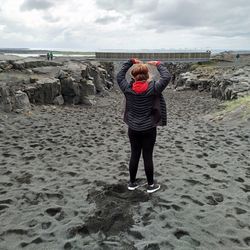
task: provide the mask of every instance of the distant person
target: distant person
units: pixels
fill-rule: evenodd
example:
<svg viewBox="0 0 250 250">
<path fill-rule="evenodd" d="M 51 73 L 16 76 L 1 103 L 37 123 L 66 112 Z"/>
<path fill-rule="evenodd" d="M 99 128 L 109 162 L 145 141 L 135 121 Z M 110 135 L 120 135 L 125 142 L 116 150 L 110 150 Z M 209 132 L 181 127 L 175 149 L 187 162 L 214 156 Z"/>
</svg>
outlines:
<svg viewBox="0 0 250 250">
<path fill-rule="evenodd" d="M 51 53 L 47 52 L 47 60 L 50 60 L 50 54 Z"/>
<path fill-rule="evenodd" d="M 124 94 L 126 99 L 126 105 L 124 115 L 124 120 L 128 127 L 128 132 L 131 148 L 131 153 L 129 167 L 130 179 L 128 185 L 128 190 L 134 190 L 139 187 L 136 178 L 139 160 L 142 152 L 143 156 L 145 173 L 147 178 L 147 192 L 152 193 L 160 189 L 160 185 L 155 182 L 154 177 L 153 154 L 153 149 L 155 144 L 157 132 L 156 127 L 159 125 L 166 125 L 166 104 L 161 92 L 165 89 L 171 78 L 170 74 L 163 64 L 158 61 L 151 61 L 147 63 L 156 66 L 160 74 L 160 81 L 149 80 L 149 70 L 147 66 L 137 59 L 131 59 L 125 63 L 124 63 L 120 71 L 117 76 L 117 81 L 120 88 Z M 131 72 L 133 79 L 130 83 L 126 80 L 126 72 L 134 65 Z"/>
<path fill-rule="evenodd" d="M 53 60 L 53 52 L 51 50 L 50 55 L 50 59 Z"/>
<path fill-rule="evenodd" d="M 238 54 L 240 53 L 236 54 L 236 62 L 238 63 L 240 59 L 240 54 Z"/>
</svg>

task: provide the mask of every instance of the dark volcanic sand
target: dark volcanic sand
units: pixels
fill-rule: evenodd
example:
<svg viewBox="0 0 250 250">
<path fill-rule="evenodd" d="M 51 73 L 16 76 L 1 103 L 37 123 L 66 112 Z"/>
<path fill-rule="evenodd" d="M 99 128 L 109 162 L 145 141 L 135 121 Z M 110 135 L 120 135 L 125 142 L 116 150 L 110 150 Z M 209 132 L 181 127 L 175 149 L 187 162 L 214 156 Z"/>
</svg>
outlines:
<svg viewBox="0 0 250 250">
<path fill-rule="evenodd" d="M 111 96 L 97 99 L 97 107 L 55 107 L 51 106 L 35 107 L 31 114 L 24 115 L 10 114 L 0 114 L 0 249 L 158 249 L 214 249 L 250 249 L 250 128 L 249 124 L 239 122 L 219 123 L 205 120 L 204 115 L 217 109 L 218 101 L 209 97 L 207 93 L 189 92 L 174 92 L 168 88 L 166 93 L 169 113 L 168 117 L 169 123 L 167 127 L 158 128 L 158 136 L 154 156 L 156 178 L 163 188 L 155 194 L 147 195 L 145 185 L 135 192 L 127 191 L 129 148 L 126 125 L 122 124 L 121 113 L 122 95 L 114 91 Z M 145 183 L 143 165 L 141 161 L 138 176 Z"/>
</svg>

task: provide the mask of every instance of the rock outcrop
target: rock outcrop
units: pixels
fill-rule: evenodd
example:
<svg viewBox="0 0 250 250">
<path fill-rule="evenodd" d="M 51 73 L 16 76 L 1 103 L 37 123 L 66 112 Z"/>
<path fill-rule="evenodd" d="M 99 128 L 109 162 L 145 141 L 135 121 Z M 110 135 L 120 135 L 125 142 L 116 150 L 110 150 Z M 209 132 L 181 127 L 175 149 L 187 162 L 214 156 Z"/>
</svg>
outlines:
<svg viewBox="0 0 250 250">
<path fill-rule="evenodd" d="M 245 66 L 241 68 L 231 67 L 226 68 L 218 67 L 199 67 L 193 71 L 180 74 L 180 75 L 177 81 L 177 86 L 176 90 L 197 89 L 201 91 L 205 90 L 211 92 L 212 97 L 221 99 L 226 100 L 236 99 L 238 97 L 250 94 L 250 66 Z"/>
<path fill-rule="evenodd" d="M 13 111 L 20 112 L 24 111 L 25 112 L 30 110 L 31 108 L 30 102 L 28 97 L 26 93 L 21 91 L 22 90 L 15 91 L 4 83 L 1 83 L 0 88 L 0 110 L 6 112 L 11 112 Z"/>
<path fill-rule="evenodd" d="M 169 71 L 172 76 L 171 83 L 175 85 L 178 78 L 179 78 L 180 74 L 184 73 L 190 70 L 191 70 L 192 64 L 193 63 L 186 63 L 182 62 L 184 63 L 165 63 L 165 64 Z"/>
<path fill-rule="evenodd" d="M 11 60 L 6 60 L 0 61 L 0 106 L 1 110 L 8 112 L 20 110 L 26 111 L 30 109 L 30 103 L 37 104 L 46 104 L 63 105 L 64 103 L 73 104 L 82 104 L 93 105 L 95 102 L 95 98 L 96 94 L 102 95 L 106 95 L 108 90 L 113 86 L 113 71 L 112 63 L 107 63 L 101 64 L 97 62 L 83 61 L 70 59 L 60 60 L 60 62 L 50 61 L 39 58 L 25 58 L 27 59 Z"/>
<path fill-rule="evenodd" d="M 6 58 L 0 56 L 0 110 L 7 112 L 16 111 L 26 111 L 30 110 L 32 104 L 52 104 L 56 105 L 71 104 L 84 104 L 91 105 L 95 104 L 95 99 L 96 95 L 103 96 L 108 94 L 108 90 L 113 87 L 114 77 L 120 69 L 122 63 L 118 62 L 114 63 L 110 62 L 82 61 L 82 59 L 64 58 L 57 61 L 48 61 L 44 58 L 32 58 L 20 59 L 14 57 Z M 200 91 L 210 91 L 212 97 L 229 100 L 246 95 L 250 93 L 250 68 L 247 64 L 230 66 L 227 61 L 224 67 L 217 64 L 204 65 L 188 63 L 165 63 L 172 76 L 172 82 L 177 90 L 196 89 Z M 150 67 L 150 74 L 159 79 L 159 73 L 155 67 Z M 126 76 L 128 81 L 132 78 L 128 72 Z"/>
<path fill-rule="evenodd" d="M 12 65 L 13 69 L 20 70 L 28 69 L 32 68 L 48 66 L 62 66 L 62 64 L 58 62 L 52 61 L 48 61 L 43 59 L 33 58 L 26 58 L 24 59 L 12 61 L 12 60 L 8 62 Z"/>
<path fill-rule="evenodd" d="M 225 52 L 218 53 L 212 56 L 212 60 L 220 61 L 233 62 L 235 58 L 235 55 L 233 54 L 229 51 L 223 51 Z"/>
<path fill-rule="evenodd" d="M 28 96 L 31 103 L 38 104 L 53 104 L 56 97 L 60 96 L 61 94 L 61 85 L 59 79 L 53 78 L 44 78 L 37 81 L 33 84 L 29 86 L 25 87 L 24 92 L 26 92 Z"/>
<path fill-rule="evenodd" d="M 96 92 L 96 88 L 92 80 L 82 80 L 80 84 L 80 103 L 87 104 L 87 105 L 91 105 L 95 104 L 95 100 L 94 102 Z"/>
<path fill-rule="evenodd" d="M 15 94 L 15 105 L 16 111 L 28 111 L 32 108 L 31 107 L 28 96 L 25 92 L 23 92 L 20 90 L 18 90 Z"/>
<path fill-rule="evenodd" d="M 0 110 L 7 112 L 9 112 L 13 111 L 13 104 L 14 94 L 12 90 L 7 86 L 6 85 L 5 83 L 1 83 L 0 88 Z"/>
</svg>

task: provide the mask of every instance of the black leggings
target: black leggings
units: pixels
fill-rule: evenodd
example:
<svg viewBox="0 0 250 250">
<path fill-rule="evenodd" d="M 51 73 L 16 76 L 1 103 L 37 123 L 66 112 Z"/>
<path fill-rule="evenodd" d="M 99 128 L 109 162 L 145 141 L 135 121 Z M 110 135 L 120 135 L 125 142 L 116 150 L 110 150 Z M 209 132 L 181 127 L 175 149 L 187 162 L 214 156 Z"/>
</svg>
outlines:
<svg viewBox="0 0 250 250">
<path fill-rule="evenodd" d="M 153 155 L 153 150 L 156 139 L 156 128 L 154 128 L 144 131 L 135 131 L 129 128 L 128 131 L 128 135 L 130 140 L 131 148 L 131 156 L 129 165 L 130 179 L 131 182 L 135 182 L 137 173 L 139 160 L 142 152 L 143 156 L 144 163 L 144 167 L 147 179 L 148 184 L 151 185 L 154 183 L 154 176 Z"/>
</svg>

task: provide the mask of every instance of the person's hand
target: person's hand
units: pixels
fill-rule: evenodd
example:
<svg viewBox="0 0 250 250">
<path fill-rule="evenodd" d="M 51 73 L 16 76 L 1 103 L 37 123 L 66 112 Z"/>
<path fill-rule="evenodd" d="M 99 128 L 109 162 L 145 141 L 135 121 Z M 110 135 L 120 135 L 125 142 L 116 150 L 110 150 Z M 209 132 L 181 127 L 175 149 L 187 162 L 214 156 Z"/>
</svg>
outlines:
<svg viewBox="0 0 250 250">
<path fill-rule="evenodd" d="M 142 63 L 142 61 L 140 61 L 140 60 L 136 58 L 133 58 L 131 59 L 135 65 L 136 64 Z"/>
<path fill-rule="evenodd" d="M 159 65 L 160 62 L 158 61 L 148 61 L 147 64 L 154 65 L 155 66 Z"/>
</svg>

